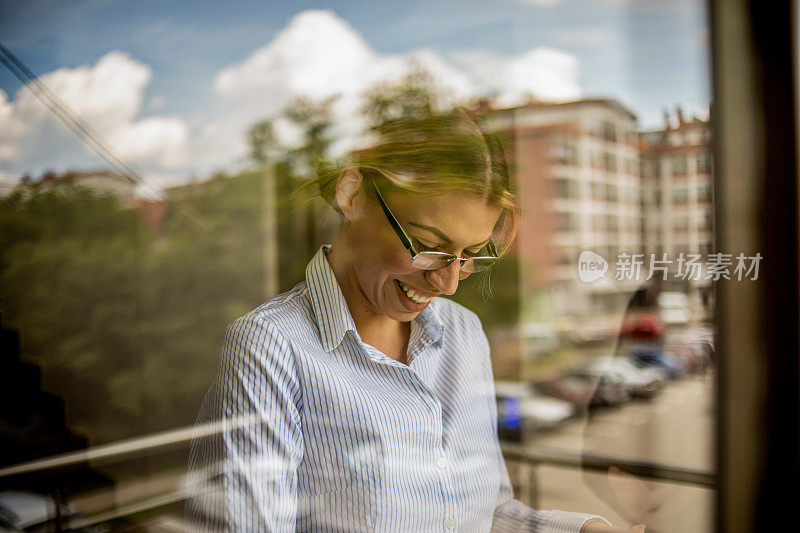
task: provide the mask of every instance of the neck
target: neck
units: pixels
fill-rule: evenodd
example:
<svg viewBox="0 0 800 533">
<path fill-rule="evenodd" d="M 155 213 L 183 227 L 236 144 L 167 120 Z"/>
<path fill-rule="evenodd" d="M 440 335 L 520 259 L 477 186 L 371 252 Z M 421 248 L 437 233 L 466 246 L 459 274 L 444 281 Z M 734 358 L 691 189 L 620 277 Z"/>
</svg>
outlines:
<svg viewBox="0 0 800 533">
<path fill-rule="evenodd" d="M 410 323 L 397 321 L 379 312 L 370 302 L 359 285 L 355 272 L 355 260 L 358 256 L 349 245 L 345 228 L 340 228 L 327 255 L 328 261 L 345 299 L 359 335 L 363 341 L 380 350 L 391 358 L 404 362 L 410 333 Z"/>
</svg>

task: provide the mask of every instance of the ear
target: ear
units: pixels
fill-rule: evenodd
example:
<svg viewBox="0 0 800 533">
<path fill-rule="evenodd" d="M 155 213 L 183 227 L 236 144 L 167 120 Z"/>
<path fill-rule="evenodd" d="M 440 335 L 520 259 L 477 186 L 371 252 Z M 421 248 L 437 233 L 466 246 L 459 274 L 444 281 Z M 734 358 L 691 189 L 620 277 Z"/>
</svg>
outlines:
<svg viewBox="0 0 800 533">
<path fill-rule="evenodd" d="M 362 217 L 366 209 L 366 196 L 363 190 L 363 178 L 360 172 L 354 168 L 348 168 L 343 170 L 338 179 L 336 189 L 336 199 L 338 207 L 347 219 L 352 221 Z"/>
</svg>

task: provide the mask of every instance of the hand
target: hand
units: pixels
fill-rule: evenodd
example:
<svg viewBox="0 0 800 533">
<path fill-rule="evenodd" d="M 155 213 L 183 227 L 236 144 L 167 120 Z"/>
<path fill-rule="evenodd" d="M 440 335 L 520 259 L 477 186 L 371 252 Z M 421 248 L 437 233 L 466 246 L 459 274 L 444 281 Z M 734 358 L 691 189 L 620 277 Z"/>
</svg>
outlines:
<svg viewBox="0 0 800 533">
<path fill-rule="evenodd" d="M 599 520 L 590 520 L 585 524 L 581 530 L 581 533 L 645 533 L 645 525 L 637 525 L 627 528 L 611 526 Z"/>
</svg>

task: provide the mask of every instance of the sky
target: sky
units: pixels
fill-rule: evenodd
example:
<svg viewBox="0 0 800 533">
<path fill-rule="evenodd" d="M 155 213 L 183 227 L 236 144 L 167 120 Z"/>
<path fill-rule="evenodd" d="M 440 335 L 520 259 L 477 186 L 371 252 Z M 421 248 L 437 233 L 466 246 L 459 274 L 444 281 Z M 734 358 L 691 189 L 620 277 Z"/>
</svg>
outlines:
<svg viewBox="0 0 800 533">
<path fill-rule="evenodd" d="M 696 0 L 436 0 L 319 2 L 140 0 L 135 2 L 120 0 L 6 0 L 0 3 L 0 42 L 22 61 L 67 107 L 100 134 L 116 156 L 130 163 L 154 188 L 201 178 L 216 170 L 233 170 L 246 164 L 245 129 L 263 118 L 275 118 L 279 138 L 287 145 L 297 142 L 298 131 L 279 117 L 281 111 L 296 95 L 324 98 L 336 94 L 334 151 L 342 152 L 356 145 L 364 126 L 357 113 L 364 91 L 378 82 L 399 78 L 415 64 L 425 66 L 454 101 L 489 95 L 508 106 L 525 100 L 530 95 L 553 101 L 589 97 L 614 97 L 636 114 L 643 130 L 662 127 L 664 110 L 682 106 L 687 113 L 707 114 L 710 96 L 708 33 L 704 2 Z M 45 170 L 101 168 L 104 163 L 8 70 L 0 64 L 0 179 L 14 179 L 26 173 L 36 176 Z"/>
</svg>

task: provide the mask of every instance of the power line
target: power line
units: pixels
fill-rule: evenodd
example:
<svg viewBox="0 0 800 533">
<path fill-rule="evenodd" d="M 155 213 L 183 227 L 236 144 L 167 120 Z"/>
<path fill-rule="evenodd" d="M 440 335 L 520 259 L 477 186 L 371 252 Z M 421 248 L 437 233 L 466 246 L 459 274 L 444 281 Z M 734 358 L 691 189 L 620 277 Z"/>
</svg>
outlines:
<svg viewBox="0 0 800 533">
<path fill-rule="evenodd" d="M 0 42 L 0 62 L 4 65 L 51 111 L 74 133 L 97 154 L 127 180 L 133 184 L 145 188 L 151 197 L 157 199 L 163 199 L 163 195 L 153 190 L 138 173 L 134 170 L 124 161 L 115 155 L 101 135 L 87 123 L 75 114 L 48 89 L 28 67 Z M 177 212 L 194 225 L 204 229 L 202 224 L 182 209 Z"/>
</svg>

